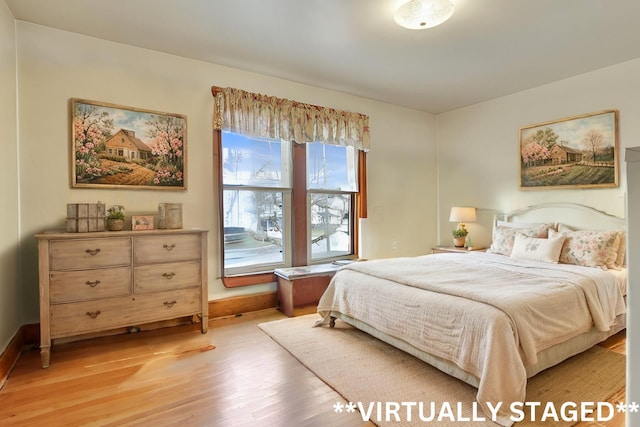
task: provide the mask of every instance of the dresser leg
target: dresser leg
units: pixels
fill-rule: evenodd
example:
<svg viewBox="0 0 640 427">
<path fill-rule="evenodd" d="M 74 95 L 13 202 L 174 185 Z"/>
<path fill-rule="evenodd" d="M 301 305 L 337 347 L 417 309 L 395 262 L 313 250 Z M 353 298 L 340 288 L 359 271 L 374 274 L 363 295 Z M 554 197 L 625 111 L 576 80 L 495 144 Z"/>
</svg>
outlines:
<svg viewBox="0 0 640 427">
<path fill-rule="evenodd" d="M 208 330 L 208 316 L 203 316 L 201 319 L 201 332 L 202 334 L 206 334 Z"/>
<path fill-rule="evenodd" d="M 50 363 L 50 346 L 45 346 L 47 347 L 41 347 L 41 359 L 42 367 L 44 368 L 48 368 Z"/>
</svg>

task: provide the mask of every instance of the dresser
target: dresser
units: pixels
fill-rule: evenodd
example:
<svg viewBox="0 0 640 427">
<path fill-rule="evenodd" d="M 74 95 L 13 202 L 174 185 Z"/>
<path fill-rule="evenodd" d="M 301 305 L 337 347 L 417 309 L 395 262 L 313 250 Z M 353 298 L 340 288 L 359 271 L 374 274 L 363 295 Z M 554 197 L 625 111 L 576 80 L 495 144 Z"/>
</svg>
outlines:
<svg viewBox="0 0 640 427">
<path fill-rule="evenodd" d="M 135 327 L 141 324 L 189 316 L 200 316 L 202 333 L 207 333 L 208 317 L 207 230 L 166 230 L 68 233 L 49 232 L 35 235 L 38 241 L 41 345 L 42 367 L 49 367 L 51 340 L 125 327 Z"/>
</svg>

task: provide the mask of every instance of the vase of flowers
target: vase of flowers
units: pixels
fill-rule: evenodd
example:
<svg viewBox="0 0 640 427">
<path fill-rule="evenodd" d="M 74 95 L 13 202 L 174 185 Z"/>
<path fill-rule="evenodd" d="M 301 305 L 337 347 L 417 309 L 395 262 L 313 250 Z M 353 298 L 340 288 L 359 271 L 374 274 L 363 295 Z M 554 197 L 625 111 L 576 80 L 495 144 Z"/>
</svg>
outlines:
<svg viewBox="0 0 640 427">
<path fill-rule="evenodd" d="M 125 216 L 124 213 L 124 207 L 120 205 L 114 205 L 107 210 L 107 218 L 106 216 L 108 230 L 113 231 L 119 231 L 123 229 Z"/>
</svg>

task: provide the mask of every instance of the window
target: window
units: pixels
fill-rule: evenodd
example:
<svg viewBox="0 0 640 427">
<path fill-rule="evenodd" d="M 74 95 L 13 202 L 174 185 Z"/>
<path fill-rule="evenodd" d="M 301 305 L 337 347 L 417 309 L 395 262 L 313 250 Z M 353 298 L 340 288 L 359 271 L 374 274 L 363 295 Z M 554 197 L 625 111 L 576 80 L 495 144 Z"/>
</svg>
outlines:
<svg viewBox="0 0 640 427">
<path fill-rule="evenodd" d="M 356 148 L 317 143 L 296 144 L 285 141 L 250 137 L 222 130 L 219 134 L 222 191 L 221 210 L 224 237 L 223 252 L 224 273 L 226 277 L 270 271 L 279 267 L 325 261 L 353 254 L 355 202 L 358 186 L 357 171 L 358 157 Z M 302 207 L 294 202 L 296 196 L 305 203 Z"/>
<path fill-rule="evenodd" d="M 224 241 L 224 275 L 230 275 L 270 270 L 289 264 L 287 255 L 289 233 L 288 214 L 291 210 L 291 183 L 290 172 L 292 168 L 291 149 L 290 143 L 277 140 L 252 138 L 229 132 L 222 132 L 222 149 L 221 154 L 223 193 L 222 201 Z"/>
<path fill-rule="evenodd" d="M 352 147 L 339 146 L 319 143 L 310 143 L 305 145 L 306 151 L 307 189 L 309 193 L 309 219 L 311 230 L 309 237 L 312 261 L 353 254 L 352 240 L 353 232 L 353 215 L 357 190 L 357 161 L 356 150 Z"/>
<path fill-rule="evenodd" d="M 220 226 L 224 239 L 222 246 L 223 282 L 227 288 L 276 281 L 272 269 L 282 266 L 298 266 L 352 256 L 357 251 L 355 233 L 359 217 L 366 218 L 366 154 L 370 145 L 369 119 L 367 115 L 318 106 L 233 88 L 211 87 L 214 100 L 213 126 L 217 169 Z"/>
</svg>

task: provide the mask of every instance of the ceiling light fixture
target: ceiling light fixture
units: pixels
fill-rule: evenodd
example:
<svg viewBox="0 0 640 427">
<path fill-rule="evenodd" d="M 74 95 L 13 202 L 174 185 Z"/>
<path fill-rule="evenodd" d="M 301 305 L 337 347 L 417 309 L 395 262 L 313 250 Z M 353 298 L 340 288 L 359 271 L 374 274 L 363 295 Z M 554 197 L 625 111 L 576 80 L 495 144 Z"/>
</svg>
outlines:
<svg viewBox="0 0 640 427">
<path fill-rule="evenodd" d="M 394 15 L 394 19 L 397 24 L 408 29 L 422 29 L 431 28 L 441 24 L 450 18 L 454 12 L 454 5 L 448 0 L 410 0 L 398 8 Z"/>
</svg>

